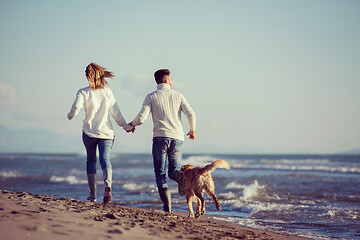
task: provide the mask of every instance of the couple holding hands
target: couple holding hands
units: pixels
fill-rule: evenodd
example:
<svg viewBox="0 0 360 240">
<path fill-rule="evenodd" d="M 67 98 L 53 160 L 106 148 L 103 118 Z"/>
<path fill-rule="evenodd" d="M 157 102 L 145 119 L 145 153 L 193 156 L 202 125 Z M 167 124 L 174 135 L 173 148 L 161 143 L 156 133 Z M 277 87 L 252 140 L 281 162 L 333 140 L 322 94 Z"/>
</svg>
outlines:
<svg viewBox="0 0 360 240">
<path fill-rule="evenodd" d="M 152 152 L 156 184 L 159 192 L 160 198 L 164 205 L 163 211 L 171 213 L 171 196 L 166 177 L 166 165 L 168 168 L 168 177 L 178 183 L 178 190 L 180 195 L 184 195 L 184 192 L 187 188 L 185 180 L 180 173 L 182 153 L 181 152 L 181 146 L 184 140 L 184 134 L 181 122 L 181 114 L 184 113 L 188 120 L 190 131 L 186 134 L 191 139 L 195 139 L 195 132 L 196 120 L 195 113 L 182 94 L 176 91 L 172 90 L 172 78 L 168 69 L 161 69 L 156 71 L 154 75 L 157 86 L 157 90 L 147 95 L 140 111 L 133 121 L 127 124 L 118 106 L 111 90 L 105 78 L 114 78 L 113 73 L 94 63 L 92 63 L 87 66 L 85 73 L 90 86 L 80 89 L 77 93 L 76 98 L 68 115 L 70 121 L 84 106 L 85 110 L 85 118 L 83 121 L 83 142 L 85 146 L 87 154 L 87 160 L 86 165 L 88 182 L 90 190 L 90 195 L 88 199 L 92 202 L 96 201 L 97 176 L 96 171 L 96 148 L 99 148 L 99 159 L 103 174 L 105 186 L 105 191 L 103 201 L 105 205 L 111 201 L 112 168 L 110 160 L 111 151 L 114 141 L 114 133 L 112 125 L 110 121 L 109 114 L 113 117 L 117 124 L 122 127 L 127 132 L 134 132 L 136 126 L 143 124 L 151 112 L 153 121 L 153 139 Z"/>
</svg>

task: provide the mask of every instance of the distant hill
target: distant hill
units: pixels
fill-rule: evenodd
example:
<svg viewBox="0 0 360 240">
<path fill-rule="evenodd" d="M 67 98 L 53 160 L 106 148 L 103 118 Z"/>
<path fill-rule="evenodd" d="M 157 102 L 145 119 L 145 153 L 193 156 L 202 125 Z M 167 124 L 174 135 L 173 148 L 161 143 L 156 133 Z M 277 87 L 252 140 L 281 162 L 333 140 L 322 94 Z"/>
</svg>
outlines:
<svg viewBox="0 0 360 240">
<path fill-rule="evenodd" d="M 359 154 L 360 156 L 360 148 L 357 148 L 355 149 L 350 150 L 346 151 L 340 152 L 337 154 L 353 154 L 358 155 Z"/>
<path fill-rule="evenodd" d="M 1 125 L 0 126 L 0 152 L 40 152 L 49 153 L 78 152 L 83 149 L 81 138 L 73 138 L 65 136 L 52 132 L 40 129 L 9 129 Z"/>
</svg>

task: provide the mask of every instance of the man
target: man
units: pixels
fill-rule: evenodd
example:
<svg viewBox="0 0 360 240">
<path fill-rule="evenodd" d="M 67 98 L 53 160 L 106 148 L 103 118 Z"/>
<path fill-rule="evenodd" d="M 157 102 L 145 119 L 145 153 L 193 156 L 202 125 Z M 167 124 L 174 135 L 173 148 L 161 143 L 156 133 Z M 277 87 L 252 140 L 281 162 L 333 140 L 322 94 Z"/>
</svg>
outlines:
<svg viewBox="0 0 360 240">
<path fill-rule="evenodd" d="M 195 139 L 195 132 L 196 118 L 194 112 L 182 94 L 171 89 L 172 85 L 172 78 L 168 69 L 159 69 L 154 75 L 157 86 L 157 90 L 147 95 L 138 116 L 129 124 L 135 127 L 144 123 L 151 111 L 153 122 L 153 142 L 152 151 L 155 176 L 160 198 L 164 205 L 164 212 L 171 213 L 171 197 L 166 178 L 166 166 L 168 166 L 168 174 L 169 178 L 177 182 L 180 195 L 185 195 L 186 183 L 185 179 L 181 177 L 179 171 L 181 167 L 180 162 L 182 157 L 181 146 L 184 140 L 184 134 L 181 122 L 181 113 L 183 112 L 188 119 L 190 130 L 187 134 L 191 140 Z"/>
</svg>

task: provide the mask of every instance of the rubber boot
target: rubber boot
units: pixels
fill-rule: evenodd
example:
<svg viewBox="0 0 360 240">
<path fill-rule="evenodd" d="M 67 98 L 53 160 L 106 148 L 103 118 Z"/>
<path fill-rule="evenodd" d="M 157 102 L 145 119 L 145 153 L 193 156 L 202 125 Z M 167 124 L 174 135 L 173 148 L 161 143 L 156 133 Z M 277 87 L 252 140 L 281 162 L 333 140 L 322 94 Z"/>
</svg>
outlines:
<svg viewBox="0 0 360 240">
<path fill-rule="evenodd" d="M 107 204 L 110 203 L 112 195 L 111 191 L 111 187 L 107 187 L 106 186 L 104 195 L 103 200 L 103 204 Z"/>
<path fill-rule="evenodd" d="M 96 197 L 97 181 L 97 174 L 95 173 L 93 174 L 87 174 L 89 188 L 90 190 L 90 196 L 87 198 L 92 202 L 96 202 Z"/>
<path fill-rule="evenodd" d="M 112 181 L 112 169 L 110 168 L 106 168 L 104 169 L 103 170 L 103 175 L 105 187 L 110 187 L 111 189 Z"/>
<path fill-rule="evenodd" d="M 167 213 L 171 213 L 171 194 L 169 189 L 168 188 L 164 188 L 159 191 L 160 198 L 163 203 L 163 210 Z"/>
<path fill-rule="evenodd" d="M 111 190 L 112 178 L 112 169 L 110 168 L 107 168 L 103 169 L 103 175 L 105 186 L 105 191 L 103 199 L 103 203 L 106 204 L 110 203 L 112 196 Z"/>
</svg>

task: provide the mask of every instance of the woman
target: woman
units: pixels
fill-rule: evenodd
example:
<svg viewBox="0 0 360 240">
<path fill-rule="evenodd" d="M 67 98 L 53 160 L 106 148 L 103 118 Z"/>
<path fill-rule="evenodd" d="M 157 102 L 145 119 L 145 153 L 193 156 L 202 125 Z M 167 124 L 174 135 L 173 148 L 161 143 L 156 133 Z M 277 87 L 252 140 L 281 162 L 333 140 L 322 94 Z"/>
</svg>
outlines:
<svg viewBox="0 0 360 240">
<path fill-rule="evenodd" d="M 105 186 L 105 192 L 103 200 L 104 204 L 110 203 L 111 197 L 112 167 L 110 160 L 111 151 L 114 141 L 114 133 L 112 125 L 110 121 L 109 112 L 118 125 L 123 127 L 126 132 L 134 131 L 133 127 L 127 124 L 121 113 L 119 108 L 105 78 L 114 78 L 113 74 L 95 63 L 92 63 L 87 66 L 85 73 L 90 86 L 80 89 L 77 93 L 76 98 L 68 115 L 70 121 L 80 110 L 84 105 L 85 109 L 85 118 L 83 121 L 83 142 L 85 146 L 87 154 L 87 160 L 86 165 L 88 182 L 90 190 L 90 195 L 88 199 L 92 202 L 96 202 L 96 187 L 97 183 L 96 164 L 96 148 L 99 147 L 99 158 L 102 169 Z"/>
</svg>

